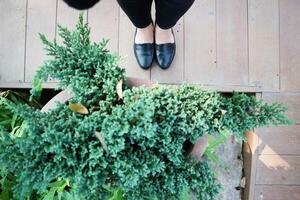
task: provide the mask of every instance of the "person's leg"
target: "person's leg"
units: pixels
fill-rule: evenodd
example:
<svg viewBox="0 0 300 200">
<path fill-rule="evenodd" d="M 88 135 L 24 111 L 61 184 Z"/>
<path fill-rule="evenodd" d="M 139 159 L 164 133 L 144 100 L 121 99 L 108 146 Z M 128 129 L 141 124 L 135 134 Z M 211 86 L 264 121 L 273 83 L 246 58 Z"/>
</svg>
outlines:
<svg viewBox="0 0 300 200">
<path fill-rule="evenodd" d="M 154 57 L 154 27 L 152 23 L 151 8 L 153 0 L 117 0 L 120 6 L 124 11 L 131 21 L 136 27 L 135 39 L 134 40 L 134 46 L 133 44 L 135 56 L 139 65 L 143 69 L 148 69 L 151 67 Z"/>
<path fill-rule="evenodd" d="M 170 43 L 174 42 L 174 39 L 172 34 L 171 29 L 177 22 L 188 10 L 192 5 L 194 2 L 194 0 L 155 0 L 156 8 L 156 42 L 157 44 L 166 43 L 170 42 Z"/>
<path fill-rule="evenodd" d="M 134 25 L 138 28 L 146 28 L 151 22 L 152 24 L 151 10 L 152 0 L 117 0 L 117 1 L 122 9 L 126 14 Z"/>
<path fill-rule="evenodd" d="M 156 16 L 155 39 L 155 49 L 156 59 L 159 66 L 163 69 L 168 69 L 171 65 L 175 56 L 176 46 L 172 28 L 177 22 L 191 6 L 195 0 L 155 0 L 156 8 Z"/>
<path fill-rule="evenodd" d="M 155 0 L 156 8 L 156 22 L 158 26 L 162 29 L 169 29 L 173 27 L 177 22 L 188 10 L 192 5 L 194 2 L 194 0 Z"/>
<path fill-rule="evenodd" d="M 152 1 L 154 0 L 117 0 L 120 6 L 126 14 L 137 29 L 136 35 L 135 38 L 135 43 L 153 43 L 154 39 L 153 32 L 154 29 L 152 24 L 151 9 Z"/>
</svg>

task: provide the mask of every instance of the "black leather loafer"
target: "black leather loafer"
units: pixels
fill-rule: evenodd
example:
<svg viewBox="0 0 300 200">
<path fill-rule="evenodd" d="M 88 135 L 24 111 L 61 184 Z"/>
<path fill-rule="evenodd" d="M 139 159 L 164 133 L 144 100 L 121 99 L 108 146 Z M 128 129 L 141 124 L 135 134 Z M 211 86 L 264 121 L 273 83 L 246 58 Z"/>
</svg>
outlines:
<svg viewBox="0 0 300 200">
<path fill-rule="evenodd" d="M 174 43 L 156 44 L 155 47 L 156 55 L 156 59 L 158 64 L 161 69 L 168 69 L 170 66 L 175 56 L 176 48 L 175 38 L 174 36 L 173 29 L 172 32 L 174 39 Z"/>
<path fill-rule="evenodd" d="M 154 59 L 154 42 L 152 43 L 146 43 L 138 44 L 134 42 L 134 51 L 136 59 L 140 67 L 145 70 L 150 68 Z M 134 39 L 136 36 L 137 30 L 136 30 Z"/>
</svg>

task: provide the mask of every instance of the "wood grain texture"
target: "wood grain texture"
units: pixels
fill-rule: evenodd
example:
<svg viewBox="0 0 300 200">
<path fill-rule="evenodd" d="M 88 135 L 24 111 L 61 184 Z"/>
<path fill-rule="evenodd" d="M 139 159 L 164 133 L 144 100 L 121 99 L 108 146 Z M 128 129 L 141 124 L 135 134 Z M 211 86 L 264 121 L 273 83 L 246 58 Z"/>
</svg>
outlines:
<svg viewBox="0 0 300 200">
<path fill-rule="evenodd" d="M 267 102 L 271 103 L 276 102 L 282 103 L 288 109 L 286 113 L 289 118 L 293 120 L 296 124 L 300 124 L 300 93 L 263 93 L 263 99 Z"/>
<path fill-rule="evenodd" d="M 300 156 L 294 156 L 272 155 L 259 155 L 257 163 L 256 184 L 262 184 L 285 185 L 298 185 L 300 182 Z"/>
<path fill-rule="evenodd" d="M 57 11 L 57 24 L 70 29 L 71 30 L 75 30 L 79 15 L 81 11 L 80 11 L 68 6 L 67 4 L 60 0 L 58 0 Z M 85 19 L 87 19 L 87 11 L 83 11 L 84 15 Z M 58 36 L 58 41 L 61 41 L 59 37 Z"/>
<path fill-rule="evenodd" d="M 254 200 L 258 200 L 262 199 L 263 200 L 299 200 L 300 198 L 300 186 L 286 186 L 266 185 L 256 185 L 255 188 L 255 195 Z"/>
<path fill-rule="evenodd" d="M 245 0 L 208 0 L 196 1 L 190 10 L 186 13 L 184 20 L 180 20 L 175 28 L 177 43 L 177 55 L 171 68 L 166 71 L 162 71 L 154 65 L 151 73 L 138 68 L 133 52 L 133 47 L 134 28 L 124 13 L 120 11 L 116 2 L 108 0 L 103 0 L 89 11 L 89 20 L 92 27 L 92 40 L 100 40 L 103 36 L 111 38 L 108 48 L 114 51 L 120 50 L 121 55 L 127 56 L 120 65 L 127 69 L 129 75 L 149 79 L 163 83 L 179 84 L 184 81 L 195 84 L 201 84 L 208 88 L 232 91 L 237 90 L 260 92 L 260 91 L 277 92 L 279 87 L 284 91 L 296 92 L 300 90 L 300 80 L 298 79 L 300 58 L 300 15 L 298 11 L 300 7 L 300 0 L 263 0 L 248 0 L 248 19 L 245 20 Z M 57 18 L 57 23 L 74 29 L 80 11 L 75 10 L 67 6 L 62 0 L 47 0 L 42 3 L 36 0 L 21 0 L 17 1 L 3 0 L 0 3 L 2 28 L 0 34 L 0 87 L 27 87 L 28 84 L 22 81 L 31 81 L 36 68 L 45 58 L 38 39 L 36 32 L 43 32 L 51 38 L 53 34 L 53 21 Z M 249 83 L 245 85 L 244 81 L 248 75 L 245 69 L 245 45 L 248 39 L 249 45 Z M 26 2 L 28 2 L 28 20 L 27 39 L 25 39 L 26 10 Z M 248 22 L 249 38 L 245 37 L 245 30 Z M 58 2 L 57 9 L 57 16 L 53 8 L 56 1 Z M 25 40 L 28 41 L 25 49 Z"/>
<path fill-rule="evenodd" d="M 25 0 L 14 1 L 10 0 L 0 0 L 0 21 L 1 25 L 0 38 L 0 83 L 11 82 L 24 82 L 25 47 L 25 36 L 26 14 L 26 5 L 27 1 Z"/>
<path fill-rule="evenodd" d="M 182 83 L 184 79 L 184 27 L 184 21 L 182 17 L 173 28 L 176 44 L 176 54 L 174 59 L 170 68 L 166 70 L 162 70 L 157 64 L 155 61 L 151 69 L 151 79 L 153 82 L 164 83 L 168 83 L 172 84 L 177 83 Z"/>
<path fill-rule="evenodd" d="M 254 196 L 254 188 L 256 180 L 255 181 L 256 167 L 258 153 L 257 148 L 258 150 L 258 137 L 256 133 L 254 132 L 247 132 L 246 135 L 248 141 L 243 144 L 243 151 L 244 171 L 244 175 L 246 179 L 246 186 L 244 192 L 244 199 L 242 200 L 252 200 Z"/>
<path fill-rule="evenodd" d="M 119 25 L 119 7 L 116 1 L 106 0 L 102 0 L 92 8 L 93 9 L 88 10 L 88 19 L 89 25 L 91 28 L 91 40 L 97 42 L 101 41 L 103 38 L 108 39 L 109 39 L 108 48 L 110 50 L 114 52 L 118 52 L 118 43 L 119 37 L 118 39 Z"/>
<path fill-rule="evenodd" d="M 221 86 L 215 85 L 198 85 L 198 84 L 194 86 L 196 86 L 200 87 L 204 90 L 215 90 L 219 92 L 226 92 L 226 93 L 235 91 L 246 92 L 252 92 L 250 93 L 260 92 L 259 88 L 255 87 L 241 86 L 225 86 L 219 85 Z M 0 81 L 0 88 L 30 88 L 32 84 L 30 83 L 32 82 L 17 83 L 19 82 L 9 82 L 1 83 Z M 45 88 L 55 88 L 52 86 L 56 85 L 51 83 L 53 82 L 49 82 L 49 84 L 45 84 Z M 171 84 L 174 85 L 178 85 L 183 83 L 177 83 L 175 84 Z M 120 64 L 123 64 L 120 66 L 124 66 L 124 61 Z M 151 78 L 147 79 L 150 80 L 150 79 Z M 137 77 L 136 75 L 135 77 Z"/>
<path fill-rule="evenodd" d="M 248 56 L 247 23 L 247 0 L 216 0 L 216 7 L 217 25 L 216 23 L 217 31 L 217 59 L 218 79 L 222 84 L 229 85 L 248 85 Z"/>
<path fill-rule="evenodd" d="M 279 0 L 248 0 L 248 11 L 249 47 L 249 75 L 250 85 L 254 85 L 261 86 L 263 91 L 279 91 Z"/>
<path fill-rule="evenodd" d="M 44 34 L 49 40 L 53 40 L 55 38 L 56 20 L 56 11 L 57 1 L 53 0 L 42 0 L 44 1 L 36 0 L 28 0 L 28 7 L 27 30 L 27 41 L 26 50 L 25 79 L 26 82 L 31 82 L 34 76 L 36 71 L 43 63 L 46 59 L 50 58 L 46 56 L 46 52 L 43 48 L 42 42 L 40 41 L 39 34 L 40 33 Z"/>
<path fill-rule="evenodd" d="M 124 58 L 122 60 L 121 67 L 125 68 L 127 76 L 128 76 L 150 80 L 150 70 L 144 70 L 139 67 L 136 60 L 133 49 L 135 28 L 124 12 L 120 7 L 119 26 L 119 51 L 120 55 Z"/>
<path fill-rule="evenodd" d="M 216 8 L 215 0 L 203 0 L 199 1 L 195 1 L 195 2 L 188 15 L 185 16 L 184 24 L 185 30 L 185 59 L 185 81 L 189 83 L 194 83 L 211 84 L 216 85 L 221 83 L 222 78 L 219 77 L 219 70 L 216 64 L 216 21 L 215 6 Z"/>
<path fill-rule="evenodd" d="M 259 136 L 259 153 L 262 154 L 282 154 L 287 155 L 285 154 L 292 155 L 299 155 L 300 151 L 300 125 L 295 125 L 291 126 L 284 126 L 274 127 L 262 128 L 257 131 L 257 132 Z"/>
<path fill-rule="evenodd" d="M 300 71 L 300 11 L 299 13 L 300 7 L 300 0 L 281 0 L 280 3 L 280 83 L 282 91 L 300 91 L 300 81 L 299 77 Z"/>
</svg>

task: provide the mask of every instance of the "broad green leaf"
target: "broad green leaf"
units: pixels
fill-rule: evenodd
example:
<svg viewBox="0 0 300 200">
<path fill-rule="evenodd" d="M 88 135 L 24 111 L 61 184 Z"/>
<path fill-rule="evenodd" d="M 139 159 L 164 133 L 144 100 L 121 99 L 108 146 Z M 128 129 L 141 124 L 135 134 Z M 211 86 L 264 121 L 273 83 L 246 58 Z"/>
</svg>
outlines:
<svg viewBox="0 0 300 200">
<path fill-rule="evenodd" d="M 11 125 L 11 119 L 7 119 L 9 120 L 0 121 L 0 125 L 4 126 Z"/>
<path fill-rule="evenodd" d="M 119 189 L 115 189 L 114 193 L 113 191 L 113 196 L 108 199 L 109 200 L 124 200 L 124 193 L 122 189 L 118 188 Z"/>
<path fill-rule="evenodd" d="M 51 189 L 42 200 L 54 200 L 54 198 L 56 191 L 55 189 Z"/>
<path fill-rule="evenodd" d="M 18 115 L 16 114 L 14 114 L 11 122 L 11 128 L 14 128 L 16 124 L 18 117 Z"/>
</svg>

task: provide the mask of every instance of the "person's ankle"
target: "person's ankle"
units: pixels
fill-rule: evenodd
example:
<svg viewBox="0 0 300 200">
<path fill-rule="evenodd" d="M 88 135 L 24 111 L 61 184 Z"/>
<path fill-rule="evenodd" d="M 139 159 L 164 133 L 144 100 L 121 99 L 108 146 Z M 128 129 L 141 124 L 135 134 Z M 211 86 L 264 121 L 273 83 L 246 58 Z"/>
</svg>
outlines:
<svg viewBox="0 0 300 200">
<path fill-rule="evenodd" d="M 156 24 L 155 30 L 155 34 L 156 44 L 172 43 L 176 42 L 175 41 L 172 31 L 172 28 L 167 29 L 163 29 L 161 28 Z"/>
<path fill-rule="evenodd" d="M 154 41 L 154 27 L 152 23 L 150 25 L 144 28 L 137 28 L 137 31 L 135 39 L 135 43 L 139 44 L 144 43 L 153 43 Z"/>
</svg>

